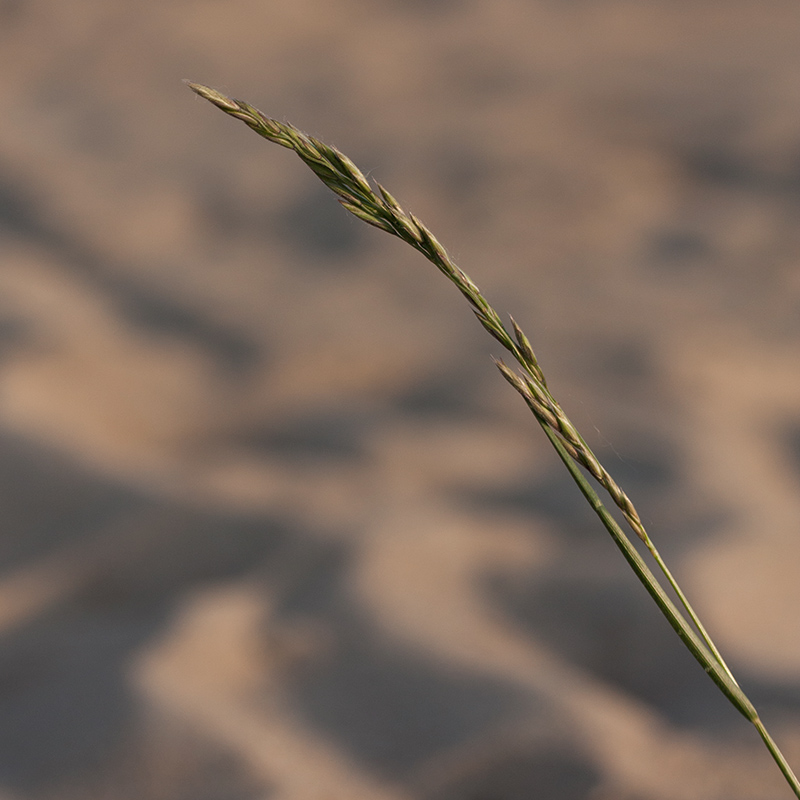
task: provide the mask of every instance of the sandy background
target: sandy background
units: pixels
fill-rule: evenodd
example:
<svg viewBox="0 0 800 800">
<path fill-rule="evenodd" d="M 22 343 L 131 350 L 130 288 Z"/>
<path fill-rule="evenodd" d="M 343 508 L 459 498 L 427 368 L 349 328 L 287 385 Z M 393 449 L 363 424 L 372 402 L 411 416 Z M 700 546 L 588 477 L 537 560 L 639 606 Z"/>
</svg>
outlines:
<svg viewBox="0 0 800 800">
<path fill-rule="evenodd" d="M 556 395 L 628 493 L 790 759 L 800 766 L 800 172 L 800 9 L 794 0 L 577 2 L 517 0 L 139 0 L 1 0 L 0 27 L 0 794 L 1 800 L 573 800 L 764 799 L 790 796 L 759 740 L 681 647 L 582 502 L 529 413 L 490 364 L 497 351 L 453 288 L 408 247 L 350 218 L 299 161 L 192 95 L 180 79 L 209 83 L 340 147 L 427 223 L 501 312 L 511 312 L 530 335 Z"/>
</svg>

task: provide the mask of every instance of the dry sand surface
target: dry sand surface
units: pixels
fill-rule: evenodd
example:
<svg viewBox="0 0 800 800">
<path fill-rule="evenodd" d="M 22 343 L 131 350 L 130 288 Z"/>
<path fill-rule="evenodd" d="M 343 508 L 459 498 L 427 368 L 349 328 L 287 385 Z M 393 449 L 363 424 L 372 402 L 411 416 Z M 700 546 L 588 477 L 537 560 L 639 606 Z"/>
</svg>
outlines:
<svg viewBox="0 0 800 800">
<path fill-rule="evenodd" d="M 180 79 L 209 83 L 340 147 L 427 223 L 500 311 L 512 313 L 530 335 L 555 394 L 630 496 L 790 760 L 800 766 L 800 8 L 795 0 L 257 0 L 0 0 L 0 800 L 777 800 L 791 795 L 757 737 L 680 645 L 584 504 L 524 405 L 491 366 L 500 348 L 480 329 L 457 292 L 411 249 L 348 216 L 301 162 L 191 94 Z"/>
</svg>

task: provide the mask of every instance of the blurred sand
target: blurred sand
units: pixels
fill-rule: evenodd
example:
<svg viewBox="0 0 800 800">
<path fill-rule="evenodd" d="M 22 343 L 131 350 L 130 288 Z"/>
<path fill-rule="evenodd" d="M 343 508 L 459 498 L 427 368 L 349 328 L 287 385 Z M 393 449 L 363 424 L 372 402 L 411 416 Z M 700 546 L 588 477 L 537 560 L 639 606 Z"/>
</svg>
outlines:
<svg viewBox="0 0 800 800">
<path fill-rule="evenodd" d="M 795 2 L 532 2 L 528 0 L 340 0 L 151 2 L 0 0 L 0 719 L 0 800 L 524 800 L 757 800 L 790 796 L 758 739 L 677 642 L 582 501 L 523 405 L 491 367 L 498 350 L 451 287 L 411 250 L 349 217 L 301 163 L 189 93 L 181 78 L 208 83 L 339 146 L 429 225 L 500 311 L 512 313 L 528 332 L 557 396 L 636 505 L 791 762 L 800 766 L 800 224 L 800 10 Z"/>
</svg>

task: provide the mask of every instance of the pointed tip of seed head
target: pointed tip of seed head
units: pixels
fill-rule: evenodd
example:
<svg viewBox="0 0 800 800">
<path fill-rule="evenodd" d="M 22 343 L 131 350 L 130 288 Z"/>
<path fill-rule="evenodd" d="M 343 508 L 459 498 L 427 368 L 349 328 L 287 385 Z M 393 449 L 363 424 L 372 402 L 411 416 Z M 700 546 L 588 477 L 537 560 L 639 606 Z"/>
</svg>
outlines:
<svg viewBox="0 0 800 800">
<path fill-rule="evenodd" d="M 397 213 L 402 213 L 401 206 L 394 196 L 390 192 L 378 182 L 377 186 L 382 198 L 388 207 L 393 211 Z"/>
<path fill-rule="evenodd" d="M 204 85 L 191 82 L 184 78 L 184 83 L 194 92 L 215 105 L 224 110 L 236 110 L 237 106 L 235 102 L 220 92 Z"/>
<path fill-rule="evenodd" d="M 509 382 L 516 386 L 520 381 L 520 380 L 516 373 L 500 358 L 493 356 L 491 357 L 495 365 Z"/>
<path fill-rule="evenodd" d="M 526 336 L 512 315 L 508 315 L 517 341 L 520 346 L 525 349 L 530 349 L 530 345 Z"/>
<path fill-rule="evenodd" d="M 524 333 L 513 317 L 509 315 L 509 316 L 515 336 L 517 342 L 528 358 L 533 358 L 533 352 L 529 341 Z"/>
<path fill-rule="evenodd" d="M 213 90 L 201 84 L 195 83 L 185 78 L 181 81 L 189 87 L 192 91 L 201 96 L 204 96 L 208 93 L 212 92 Z"/>
</svg>

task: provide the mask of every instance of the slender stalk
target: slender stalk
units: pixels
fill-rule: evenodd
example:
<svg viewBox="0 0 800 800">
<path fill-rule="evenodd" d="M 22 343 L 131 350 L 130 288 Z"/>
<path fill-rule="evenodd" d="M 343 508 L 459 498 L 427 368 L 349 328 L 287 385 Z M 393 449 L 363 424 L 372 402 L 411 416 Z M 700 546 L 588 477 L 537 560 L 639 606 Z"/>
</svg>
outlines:
<svg viewBox="0 0 800 800">
<path fill-rule="evenodd" d="M 572 438 L 571 456 L 586 468 L 607 491 L 623 514 L 630 527 L 648 549 L 697 629 L 706 645 L 722 668 L 735 683 L 735 678 L 679 585 L 650 538 L 632 502 L 602 466 L 581 435 L 574 428 L 551 395 L 547 392 L 547 401 L 554 414 L 554 421 L 551 425 Z M 502 362 L 498 362 L 498 366 L 505 377 L 524 398 L 533 412 L 540 420 L 544 417 L 537 412 L 537 388 L 532 381 L 520 380 L 519 376 L 505 366 Z M 520 364 L 532 375 L 532 371 L 527 363 Z M 514 322 L 518 340 L 521 333 Z M 543 380 L 542 388 L 546 391 Z"/>
<path fill-rule="evenodd" d="M 718 663 L 731 679 L 736 683 L 736 680 L 727 664 L 708 633 L 674 577 L 657 550 L 648 537 L 647 547 L 651 554 L 685 609 Z"/>
<path fill-rule="evenodd" d="M 758 715 L 754 707 L 736 682 L 711 654 L 666 593 L 630 541 L 581 472 L 578 466 L 552 431 L 543 425 L 544 430 L 577 485 L 610 534 L 625 558 L 682 641 L 734 706 L 749 720 L 755 724 Z"/>
<path fill-rule="evenodd" d="M 682 641 L 727 698 L 755 727 L 795 795 L 800 799 L 800 783 L 762 722 L 754 706 L 743 692 L 705 628 L 650 538 L 632 502 L 604 468 L 552 395 L 529 341 L 515 321 L 511 320 L 513 337 L 476 285 L 452 260 L 430 231 L 415 216 L 406 213 L 390 193 L 378 184 L 376 193 L 358 167 L 339 151 L 285 123 L 269 118 L 245 102 L 229 98 L 205 86 L 189 83 L 190 88 L 228 114 L 241 120 L 261 136 L 295 152 L 338 197 L 340 203 L 358 218 L 401 239 L 419 251 L 457 287 L 467 300 L 480 323 L 511 355 L 522 372 L 513 370 L 500 360 L 495 361 L 504 377 L 524 399 L 584 496 L 596 513 L 638 578 Z M 585 469 L 606 491 L 620 510 L 631 529 L 645 545 L 689 617 L 691 623 L 676 606 L 585 477 L 581 468 Z"/>
<path fill-rule="evenodd" d="M 757 716 L 753 723 L 773 758 L 787 781 L 794 791 L 796 795 L 800 796 L 800 789 L 798 789 L 798 780 L 789 764 L 769 733 L 761 720 Z"/>
</svg>

